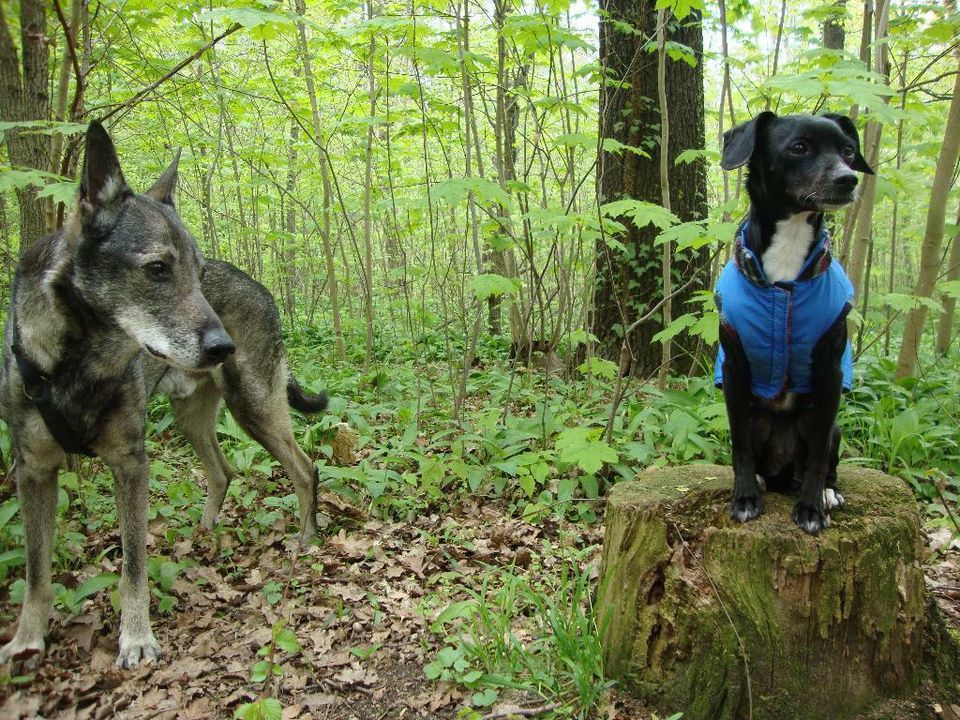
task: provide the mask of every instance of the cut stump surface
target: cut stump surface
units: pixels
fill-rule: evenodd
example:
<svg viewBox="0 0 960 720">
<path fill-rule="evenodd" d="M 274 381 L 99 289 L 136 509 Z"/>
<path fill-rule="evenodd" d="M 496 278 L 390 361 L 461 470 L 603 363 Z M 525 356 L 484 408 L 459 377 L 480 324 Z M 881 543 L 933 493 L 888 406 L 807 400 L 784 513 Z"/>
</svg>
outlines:
<svg viewBox="0 0 960 720">
<path fill-rule="evenodd" d="M 915 500 L 902 481 L 869 469 L 840 466 L 838 484 L 848 506 L 832 512 L 832 525 L 815 538 L 804 533 L 789 518 L 795 498 L 765 492 L 765 513 L 758 519 L 740 526 L 727 517 L 734 476 L 728 467 L 698 465 L 649 470 L 613 488 L 608 500 L 598 614 L 608 675 L 620 681 L 624 689 L 668 712 L 684 711 L 684 720 L 850 718 L 877 699 L 915 690 L 923 670 L 927 606 L 922 567 L 923 539 Z"/>
</svg>

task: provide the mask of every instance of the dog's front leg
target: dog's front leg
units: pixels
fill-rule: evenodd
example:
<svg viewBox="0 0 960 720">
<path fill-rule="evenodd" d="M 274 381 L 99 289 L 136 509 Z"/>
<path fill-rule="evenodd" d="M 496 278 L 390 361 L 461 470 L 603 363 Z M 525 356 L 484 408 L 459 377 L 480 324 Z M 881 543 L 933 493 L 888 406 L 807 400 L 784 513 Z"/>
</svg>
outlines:
<svg viewBox="0 0 960 720">
<path fill-rule="evenodd" d="M 0 663 L 15 660 L 22 655 L 34 655 L 24 659 L 28 665 L 38 662 L 45 648 L 44 638 L 52 606 L 51 561 L 57 494 L 57 473 L 64 455 L 57 447 L 46 454 L 16 453 L 16 471 L 18 495 L 25 536 L 26 586 L 17 630 L 14 638 L 0 649 Z"/>
<path fill-rule="evenodd" d="M 149 592 L 146 567 L 147 553 L 146 544 L 149 497 L 149 475 L 148 462 L 141 443 L 135 452 L 105 459 L 110 466 L 115 478 L 115 487 L 123 555 L 120 585 L 121 615 L 119 652 L 116 663 L 121 668 L 134 667 L 142 661 L 151 662 L 160 658 L 161 650 L 152 630 L 149 615 Z"/>
<path fill-rule="evenodd" d="M 846 314 L 844 313 L 819 340 L 812 353 L 813 418 L 805 428 L 806 453 L 799 498 L 793 509 L 792 518 L 799 527 L 810 534 L 816 534 L 826 527 L 828 510 L 825 506 L 825 493 L 829 471 L 834 470 L 838 457 L 839 433 L 835 425 L 842 388 L 843 375 L 841 367 L 841 360 L 847 344 Z"/>
<path fill-rule="evenodd" d="M 731 326 L 721 322 L 719 337 L 724 350 L 723 375 L 723 390 L 730 427 L 734 476 L 734 489 L 730 512 L 731 518 L 738 522 L 745 522 L 759 516 L 763 511 L 762 500 L 756 478 L 756 464 L 750 425 L 750 410 L 751 386 L 749 364 L 741 341 Z"/>
</svg>

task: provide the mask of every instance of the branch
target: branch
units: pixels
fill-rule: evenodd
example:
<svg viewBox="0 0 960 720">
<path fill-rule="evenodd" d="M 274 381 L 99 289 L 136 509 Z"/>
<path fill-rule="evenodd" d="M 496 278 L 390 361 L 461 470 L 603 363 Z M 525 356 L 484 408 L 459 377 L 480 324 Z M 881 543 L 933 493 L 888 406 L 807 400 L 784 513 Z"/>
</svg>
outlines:
<svg viewBox="0 0 960 720">
<path fill-rule="evenodd" d="M 489 713 L 481 717 L 480 720 L 498 720 L 519 717 L 534 717 L 548 713 L 559 708 L 559 702 L 547 705 L 524 709 L 519 707 L 507 708 Z"/>
<path fill-rule="evenodd" d="M 240 23 L 236 23 L 179 63 L 161 78 L 138 92 L 129 99 L 119 104 L 112 110 L 98 119 L 103 121 L 111 117 L 121 110 L 132 106 L 163 83 L 178 73 L 185 67 L 200 57 L 220 41 L 244 27 Z"/>
<path fill-rule="evenodd" d="M 60 23 L 63 29 L 70 58 L 76 79 L 76 85 L 73 100 L 71 104 L 70 118 L 75 120 L 84 86 L 84 80 L 76 54 L 75 45 L 77 27 L 71 27 L 66 18 L 61 7 L 59 0 L 54 0 L 54 7 Z M 80 0 L 74 0 L 75 3 Z"/>
</svg>

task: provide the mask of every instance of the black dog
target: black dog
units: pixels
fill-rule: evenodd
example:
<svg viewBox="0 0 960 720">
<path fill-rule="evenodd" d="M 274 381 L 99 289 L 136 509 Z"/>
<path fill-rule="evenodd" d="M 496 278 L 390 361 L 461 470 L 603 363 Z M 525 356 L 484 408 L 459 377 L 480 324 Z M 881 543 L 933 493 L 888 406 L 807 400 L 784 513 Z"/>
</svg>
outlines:
<svg viewBox="0 0 960 720">
<path fill-rule="evenodd" d="M 858 178 L 854 171 L 873 173 L 860 152 L 858 132 L 850 119 L 839 115 L 777 117 L 773 112 L 765 112 L 725 133 L 721 165 L 726 171 L 748 164 L 747 188 L 751 203 L 749 215 L 738 231 L 732 258 L 717 283 L 717 303 L 721 313 L 719 354 L 715 380 L 723 389 L 731 431 L 735 483 L 730 515 L 742 523 L 763 512 L 758 475 L 773 489 L 800 491 L 791 517 L 800 528 L 813 535 L 826 527 L 829 510 L 845 503 L 836 486 L 840 431 L 835 422 L 842 390 L 851 387 L 852 357 L 847 337 L 846 316 L 852 306 L 853 289 L 838 262 L 833 261 L 822 212 L 842 207 L 855 199 Z"/>
</svg>

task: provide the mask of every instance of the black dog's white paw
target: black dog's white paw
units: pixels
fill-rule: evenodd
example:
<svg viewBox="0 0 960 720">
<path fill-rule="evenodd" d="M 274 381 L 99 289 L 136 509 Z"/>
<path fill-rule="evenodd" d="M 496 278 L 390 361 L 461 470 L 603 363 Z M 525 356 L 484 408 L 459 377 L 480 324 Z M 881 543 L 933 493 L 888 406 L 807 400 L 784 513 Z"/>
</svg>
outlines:
<svg viewBox="0 0 960 720">
<path fill-rule="evenodd" d="M 823 495 L 823 499 L 824 509 L 828 512 L 835 508 L 843 508 L 846 503 L 844 496 L 838 491 L 832 488 L 825 488 Z"/>
<path fill-rule="evenodd" d="M 731 503 L 730 516 L 734 521 L 742 523 L 756 518 L 763 512 L 762 498 L 758 495 L 749 495 L 741 497 L 734 497 Z"/>
<path fill-rule="evenodd" d="M 798 502 L 795 506 L 792 513 L 792 518 L 796 525 L 809 534 L 816 535 L 827 527 L 827 515 L 822 507 L 817 507 Z"/>
</svg>

